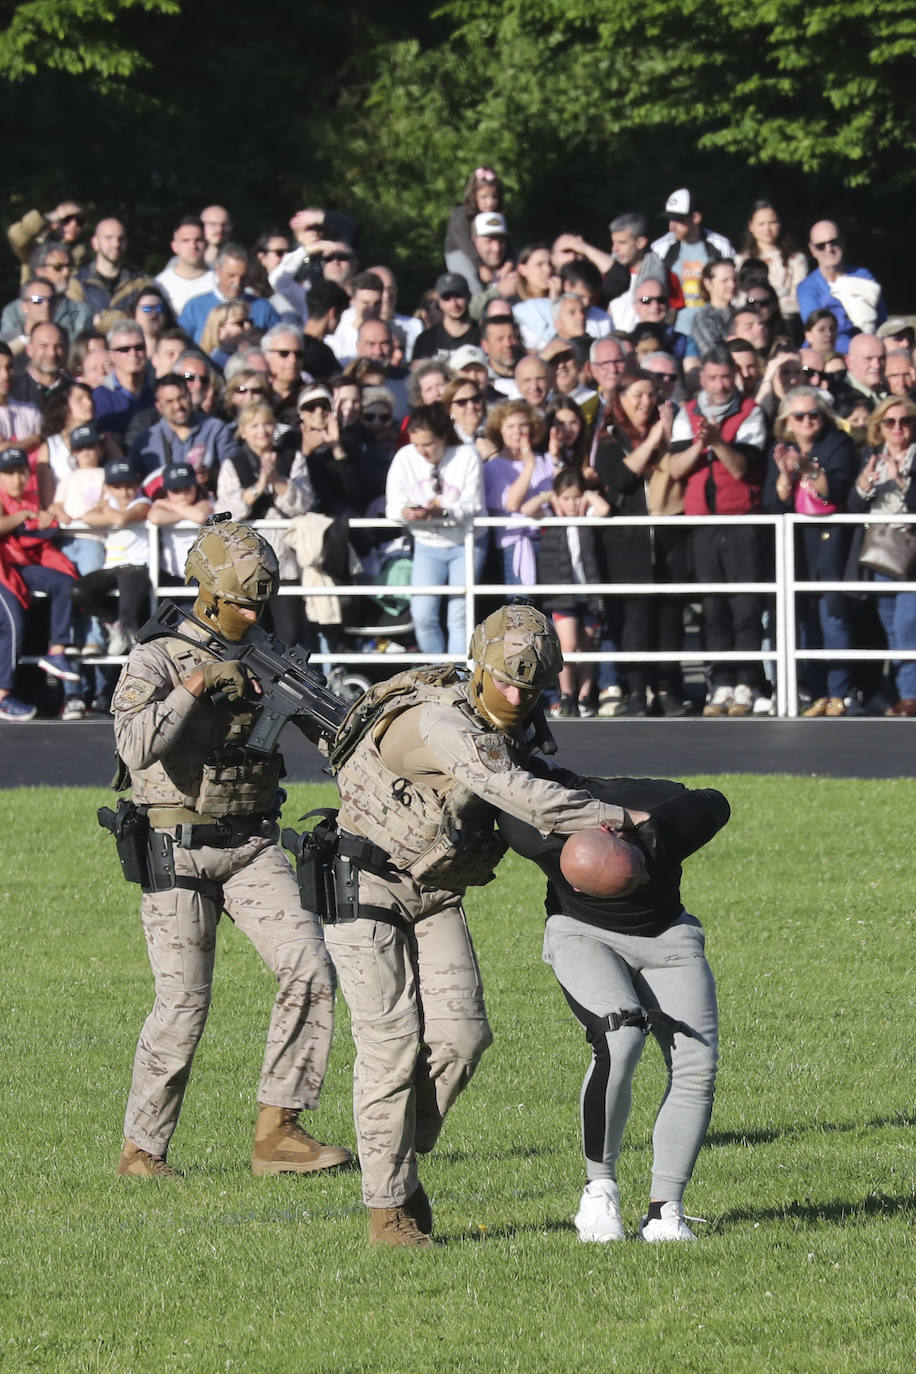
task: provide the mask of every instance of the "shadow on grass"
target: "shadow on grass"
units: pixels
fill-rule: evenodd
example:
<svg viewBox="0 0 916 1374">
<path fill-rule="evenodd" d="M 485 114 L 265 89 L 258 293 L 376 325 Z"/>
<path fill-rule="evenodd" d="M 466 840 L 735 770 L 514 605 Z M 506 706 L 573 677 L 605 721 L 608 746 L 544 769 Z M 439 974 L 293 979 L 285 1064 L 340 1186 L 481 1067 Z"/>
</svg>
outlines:
<svg viewBox="0 0 916 1374">
<path fill-rule="evenodd" d="M 817 1203 L 809 1199 L 766 1208 L 744 1208 L 727 1211 L 716 1217 L 710 1229 L 716 1231 L 737 1223 L 749 1221 L 757 1222 L 798 1220 L 806 1223 L 829 1222 L 840 1222 L 875 1216 L 916 1215 L 916 1199 L 911 1195 L 893 1196 L 875 1192 L 858 1201 L 834 1201 Z"/>
<path fill-rule="evenodd" d="M 788 1139 L 799 1138 L 809 1135 L 820 1135 L 838 1132 L 859 1132 L 890 1127 L 910 1127 L 916 1124 L 916 1117 L 904 1110 L 893 1115 L 848 1122 L 820 1122 L 796 1123 L 790 1126 L 742 1131 L 710 1131 L 705 1140 L 705 1147 L 721 1147 L 735 1145 L 749 1146 L 779 1142 Z"/>
<path fill-rule="evenodd" d="M 517 1224 L 506 1224 L 494 1226 L 480 1226 L 463 1231 L 435 1233 L 435 1239 L 442 1244 L 471 1244 L 484 1243 L 488 1240 L 503 1242 L 534 1234 L 555 1233 L 567 1233 L 576 1234 L 574 1225 L 570 1221 L 556 1220 L 545 1220 L 539 1223 Z"/>
</svg>

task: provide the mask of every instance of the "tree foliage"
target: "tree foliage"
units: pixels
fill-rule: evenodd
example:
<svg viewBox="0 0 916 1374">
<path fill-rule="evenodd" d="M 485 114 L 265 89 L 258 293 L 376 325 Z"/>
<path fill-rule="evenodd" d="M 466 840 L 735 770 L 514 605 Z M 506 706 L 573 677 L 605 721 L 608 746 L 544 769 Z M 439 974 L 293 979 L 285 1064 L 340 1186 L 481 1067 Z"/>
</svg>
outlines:
<svg viewBox="0 0 916 1374">
<path fill-rule="evenodd" d="M 113 82 L 125 79 L 148 64 L 142 53 L 127 41 L 116 22 L 128 11 L 139 10 L 164 16 L 174 16 L 180 12 L 180 0 L 27 0 L 23 3 L 3 7 L 12 10 L 8 24 L 0 32 L 0 70 L 8 81 L 18 81 L 37 74 L 41 69 L 62 71 L 77 76 L 90 76 L 100 89 L 110 89 Z"/>
<path fill-rule="evenodd" d="M 387 257 L 418 284 L 440 260 L 443 229 L 470 169 L 484 161 L 496 165 L 506 184 L 513 232 L 518 240 L 571 227 L 604 236 L 608 214 L 633 207 L 659 211 L 661 192 L 689 182 L 724 229 L 737 232 L 747 201 L 762 192 L 790 202 L 796 223 L 813 211 L 874 219 L 874 199 L 907 191 L 916 176 L 916 112 L 910 98 L 916 19 L 915 0 L 735 0 L 646 0 L 638 7 L 607 0 L 446 0 L 431 11 L 428 0 L 260 1 L 256 9 L 210 0 L 0 0 L 0 117 L 20 131 L 7 150 L 8 214 L 73 193 L 100 210 L 124 212 L 158 254 L 173 217 L 208 199 L 224 200 L 235 209 L 239 233 L 250 236 L 309 200 L 354 210 L 362 219 L 366 255 Z"/>
</svg>

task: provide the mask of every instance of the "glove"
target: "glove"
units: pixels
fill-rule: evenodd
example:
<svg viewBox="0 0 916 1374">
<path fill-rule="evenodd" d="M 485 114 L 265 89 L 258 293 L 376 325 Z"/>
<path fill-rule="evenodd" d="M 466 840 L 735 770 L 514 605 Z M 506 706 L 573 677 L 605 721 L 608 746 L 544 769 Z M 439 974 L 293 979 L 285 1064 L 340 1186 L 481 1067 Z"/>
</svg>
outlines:
<svg viewBox="0 0 916 1374">
<path fill-rule="evenodd" d="M 204 681 L 204 693 L 209 694 L 221 693 L 229 700 L 237 700 L 250 694 L 252 678 L 247 669 L 237 661 L 233 660 L 228 662 L 213 661 L 202 664 L 198 670 L 202 673 Z"/>
</svg>

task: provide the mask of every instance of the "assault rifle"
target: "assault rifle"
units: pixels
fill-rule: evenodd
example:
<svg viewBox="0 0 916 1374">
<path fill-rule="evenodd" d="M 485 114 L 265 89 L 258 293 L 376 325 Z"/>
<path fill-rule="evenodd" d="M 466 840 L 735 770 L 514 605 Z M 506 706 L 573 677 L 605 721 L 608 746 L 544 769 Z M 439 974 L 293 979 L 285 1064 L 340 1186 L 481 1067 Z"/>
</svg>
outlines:
<svg viewBox="0 0 916 1374">
<path fill-rule="evenodd" d="M 252 699 L 259 709 L 259 717 L 246 741 L 247 748 L 266 754 L 272 752 L 283 727 L 289 720 L 306 719 L 315 723 L 321 736 L 329 742 L 333 740 L 349 708 L 348 704 L 327 688 L 325 676 L 308 664 L 309 653 L 285 645 L 254 624 L 240 643 L 232 642 L 206 623 L 169 601 L 163 601 L 152 618 L 143 626 L 137 637 L 141 643 L 168 635 L 208 650 L 222 661 L 236 660 L 246 668 L 258 682 L 262 692 Z M 201 640 L 182 633 L 181 625 L 188 620 L 205 633 Z"/>
</svg>

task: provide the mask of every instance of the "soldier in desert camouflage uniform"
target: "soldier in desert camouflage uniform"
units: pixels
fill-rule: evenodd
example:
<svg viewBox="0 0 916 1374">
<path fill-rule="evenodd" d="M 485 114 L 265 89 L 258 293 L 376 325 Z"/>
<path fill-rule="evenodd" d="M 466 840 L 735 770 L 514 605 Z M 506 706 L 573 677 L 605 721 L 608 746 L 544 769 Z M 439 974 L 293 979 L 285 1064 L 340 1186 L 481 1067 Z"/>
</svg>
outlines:
<svg viewBox="0 0 916 1374">
<path fill-rule="evenodd" d="M 241 642 L 279 585 L 276 555 L 262 538 L 241 524 L 205 525 L 187 556 L 186 578 L 200 582 L 192 618 L 182 622 L 175 637 L 153 638 L 133 648 L 112 698 L 117 748 L 131 775 L 133 799 L 147 817 L 153 838 L 170 848 L 177 882 L 171 890 L 143 893 L 142 919 L 155 985 L 155 1002 L 139 1039 L 125 1121 L 125 1143 L 117 1172 L 139 1177 L 175 1175 L 165 1160 L 210 1004 L 217 925 L 223 908 L 252 942 L 278 983 L 261 1074 L 252 1167 L 255 1174 L 302 1173 L 333 1167 L 350 1159 L 347 1149 L 324 1145 L 304 1132 L 296 1120 L 300 1109 L 316 1107 L 332 1037 L 334 978 L 317 917 L 303 910 L 290 865 L 276 842 L 281 757 L 246 750 L 245 741 L 259 715 L 251 676 L 238 662 L 220 662 L 206 646 L 208 622 L 232 642 Z"/>
<path fill-rule="evenodd" d="M 354 917 L 326 926 L 326 939 L 350 1010 L 357 1055 L 354 1074 L 354 1106 L 365 1201 L 370 1210 L 370 1241 L 383 1244 L 429 1246 L 432 1221 L 430 1205 L 418 1177 L 416 1155 L 432 1150 L 448 1110 L 468 1082 L 491 1039 L 477 963 L 461 901 L 466 887 L 487 882 L 506 847 L 493 828 L 496 808 L 504 808 L 544 834 L 624 824 L 623 809 L 534 776 L 527 768 L 522 729 L 543 688 L 555 679 L 563 661 L 551 622 L 530 606 L 512 605 L 495 612 L 475 630 L 469 653 L 475 664 L 470 678 L 450 667 L 409 671 L 371 689 L 352 709 L 331 752 L 342 800 L 338 820 L 341 854 L 364 847 Z"/>
</svg>

